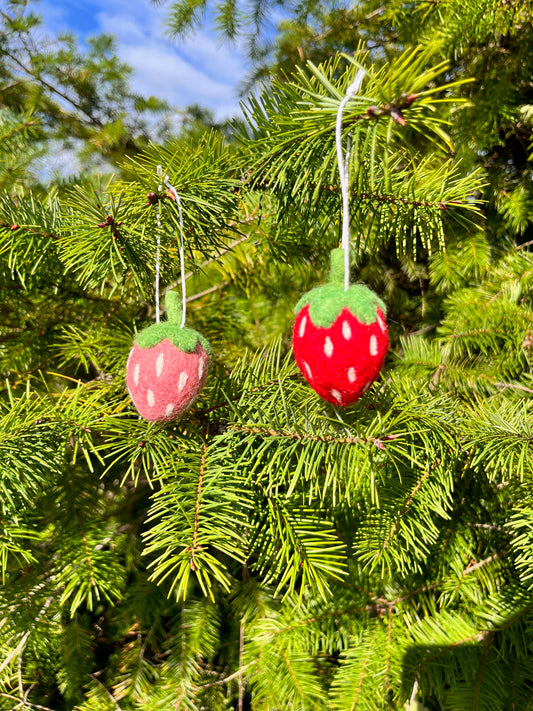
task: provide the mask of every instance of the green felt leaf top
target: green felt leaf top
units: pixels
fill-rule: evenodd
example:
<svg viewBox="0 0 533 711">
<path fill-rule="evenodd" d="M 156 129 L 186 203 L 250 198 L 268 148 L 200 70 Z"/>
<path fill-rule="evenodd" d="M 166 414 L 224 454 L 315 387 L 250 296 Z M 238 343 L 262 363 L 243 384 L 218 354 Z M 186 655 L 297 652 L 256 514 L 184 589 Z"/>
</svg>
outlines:
<svg viewBox="0 0 533 711">
<path fill-rule="evenodd" d="M 212 349 L 207 339 L 195 330 L 188 328 L 182 328 L 174 323 L 166 322 L 162 322 L 151 325 L 136 335 L 134 342 L 143 349 L 152 348 L 167 338 L 171 343 L 182 351 L 189 353 L 194 351 L 198 343 L 202 345 L 208 354 L 212 355 Z"/>
<path fill-rule="evenodd" d="M 386 314 L 385 304 L 371 289 L 361 284 L 353 284 L 346 290 L 340 285 L 330 283 L 313 289 L 303 296 L 296 305 L 294 310 L 296 314 L 307 305 L 309 305 L 309 315 L 316 326 L 327 328 L 331 326 L 340 314 L 344 307 L 348 308 L 351 312 L 361 323 L 370 324 L 376 321 L 378 307 Z"/>
<path fill-rule="evenodd" d="M 375 322 L 377 317 L 377 306 L 386 314 L 386 307 L 382 300 L 371 290 L 363 284 L 353 284 L 345 291 L 344 284 L 344 276 L 345 254 L 343 248 L 336 248 L 330 252 L 330 283 L 314 288 L 302 297 L 295 306 L 294 312 L 296 313 L 309 304 L 309 313 L 314 325 L 329 329 L 346 306 L 360 322 L 368 325 Z"/>
</svg>

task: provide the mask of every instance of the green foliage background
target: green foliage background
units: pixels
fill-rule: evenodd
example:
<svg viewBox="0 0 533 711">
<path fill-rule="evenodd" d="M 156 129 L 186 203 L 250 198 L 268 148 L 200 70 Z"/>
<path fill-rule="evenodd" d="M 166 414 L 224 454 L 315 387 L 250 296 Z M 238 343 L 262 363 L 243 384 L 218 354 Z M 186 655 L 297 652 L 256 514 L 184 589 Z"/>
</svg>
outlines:
<svg viewBox="0 0 533 711">
<path fill-rule="evenodd" d="M 329 709 L 523 710 L 533 706 L 532 594 L 533 552 L 531 371 L 533 270 L 532 253 L 532 14 L 528 2 L 454 1 L 345 7 L 299 6 L 283 21 L 273 51 L 253 42 L 258 77 L 269 71 L 269 83 L 246 96 L 243 120 L 234 123 L 229 141 L 217 130 L 191 130 L 164 142 L 151 141 L 122 122 L 122 141 L 99 143 L 107 160 L 118 162 L 112 179 L 90 172 L 79 180 L 42 186 L 30 174 L 35 155 L 62 132 L 95 146 L 104 131 L 78 112 L 75 121 L 55 113 L 37 68 L 18 93 L 5 95 L 0 115 L 0 367 L 3 379 L 0 404 L 0 709 L 108 710 Z M 351 141 L 352 278 L 369 284 L 387 302 L 391 350 L 381 378 L 360 401 L 344 411 L 320 400 L 298 373 L 289 347 L 293 306 L 305 291 L 326 279 L 329 250 L 339 244 L 339 194 L 334 142 L 336 108 L 361 65 L 368 71 L 361 92 L 346 108 L 343 139 Z M 140 421 L 125 391 L 124 367 L 134 334 L 154 321 L 154 270 L 158 204 L 161 210 L 162 278 L 166 290 L 179 286 L 177 206 L 159 186 L 159 163 L 181 196 L 185 225 L 188 324 L 209 338 L 215 352 L 207 385 L 190 411 L 175 423 L 160 425 Z M 201 5 L 174 3 L 174 29 L 185 29 Z M 25 14 L 6 26 L 12 42 L 33 30 Z M 13 51 L 5 40 L 1 81 L 14 77 Z M 103 93 L 119 79 L 96 71 Z M 117 111 L 130 116 L 127 81 Z M 240 16 L 226 3 L 220 7 L 222 21 Z M 118 123 L 110 110 L 107 136 Z M 11 2 L 13 14 L 26 4 Z"/>
</svg>

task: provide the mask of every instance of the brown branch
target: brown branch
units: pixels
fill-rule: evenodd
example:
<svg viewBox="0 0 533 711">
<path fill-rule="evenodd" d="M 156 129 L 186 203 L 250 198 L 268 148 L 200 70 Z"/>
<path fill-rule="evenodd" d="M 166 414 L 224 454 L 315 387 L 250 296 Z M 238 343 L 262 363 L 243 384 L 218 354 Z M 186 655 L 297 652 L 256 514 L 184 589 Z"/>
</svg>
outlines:
<svg viewBox="0 0 533 711">
<path fill-rule="evenodd" d="M 6 222 L 0 222 L 0 227 L 7 228 L 12 231 L 20 229 L 30 234 L 36 234 L 40 236 L 54 239 L 58 239 L 57 235 L 51 233 L 47 233 L 40 230 L 30 228 L 29 226 L 8 223 Z"/>
<path fill-rule="evenodd" d="M 377 632 L 375 632 L 370 642 L 368 652 L 364 661 L 362 670 L 356 694 L 354 701 L 351 707 L 351 711 L 355 709 L 357 705 L 366 673 L 366 669 L 372 649 L 372 644 L 375 638 Z"/>
<path fill-rule="evenodd" d="M 35 120 L 29 120 L 25 121 L 6 133 L 0 136 L 0 141 L 9 140 L 13 136 L 22 131 L 26 128 L 35 124 Z"/>
<path fill-rule="evenodd" d="M 421 662 L 414 671 L 415 676 L 418 675 L 423 666 L 431 664 L 437 659 L 452 649 L 468 643 L 472 641 L 481 642 L 494 632 L 493 631 L 485 630 L 459 640 L 442 648 Z"/>
<path fill-rule="evenodd" d="M 454 593 L 459 589 L 462 579 L 471 573 L 480 568 L 493 561 L 502 557 L 508 553 L 505 551 L 501 551 L 490 556 L 482 560 L 475 563 L 471 561 L 469 563 L 461 574 L 454 589 Z"/>
<path fill-rule="evenodd" d="M 391 601 L 386 603 L 392 607 L 393 607 L 402 602 L 415 596 L 416 595 L 428 592 L 438 587 L 441 583 L 441 581 L 437 581 L 426 585 L 409 592 L 402 596 L 398 597 Z"/>
<path fill-rule="evenodd" d="M 341 610 L 330 611 L 329 609 L 320 615 L 309 617 L 289 625 L 276 629 L 269 633 L 270 638 L 282 634 L 284 634 L 298 628 L 314 623 L 325 618 L 338 620 L 342 616 L 348 614 L 361 613 L 369 611 L 369 605 L 365 605 L 361 607 L 352 607 Z M 383 599 L 373 595 L 371 593 L 367 593 L 373 600 L 385 603 L 387 602 Z"/>
<path fill-rule="evenodd" d="M 492 635 L 489 644 L 487 644 L 482 658 L 479 673 L 476 682 L 475 689 L 474 698 L 472 706 L 472 711 L 475 711 L 478 705 L 479 694 L 484 671 L 487 659 L 487 657 L 494 642 L 494 635 Z"/>
<path fill-rule="evenodd" d="M 241 237 L 223 249 L 218 252 L 215 256 L 208 259 L 199 266 L 199 272 L 212 263 L 217 261 L 225 254 L 231 251 L 236 247 L 250 238 L 251 234 L 246 234 Z M 255 208 L 250 215 L 243 220 L 228 223 L 228 227 L 234 227 L 240 225 L 246 225 L 251 223 L 257 219 L 258 208 Z M 181 278 L 169 285 L 162 291 L 162 295 L 171 290 L 181 285 Z M 185 274 L 185 281 L 194 276 L 195 272 L 190 271 Z M 268 213 L 267 215 L 263 215 L 263 217 L 270 217 L 273 213 Z M 225 285 L 230 282 L 225 282 L 224 285 Z"/>
<path fill-rule="evenodd" d="M 355 193 L 354 192 L 353 197 L 363 200 L 373 200 L 389 204 L 399 205 L 406 205 L 416 207 L 420 207 L 437 208 L 441 210 L 447 210 L 448 203 L 441 201 L 434 202 L 430 201 L 415 200 L 407 198 L 403 198 L 385 194 L 370 193 L 364 192 L 359 194 Z M 455 204 L 451 200 L 449 204 Z"/>
<path fill-rule="evenodd" d="M 0 92 L 4 92 L 25 83 L 23 80 L 13 80 L 11 82 L 0 87 Z"/>
<path fill-rule="evenodd" d="M 496 387 L 504 389 L 514 389 L 529 393 L 533 393 L 533 389 L 528 388 L 524 386 L 517 384 L 498 382 L 497 381 L 496 386 Z"/>
<path fill-rule="evenodd" d="M 360 27 L 363 23 L 368 21 L 377 16 L 385 11 L 386 6 L 382 5 L 362 18 L 343 27 L 346 30 L 355 30 Z M 337 31 L 337 27 L 335 25 L 314 36 L 314 41 L 321 42 L 325 40 L 328 36 Z"/>
<path fill-rule="evenodd" d="M 88 675 L 98 683 L 115 706 L 116 710 L 118 711 L 122 711 L 117 701 L 114 697 L 106 687 L 97 677 L 95 674 L 90 674 Z"/>
<path fill-rule="evenodd" d="M 189 303 L 193 301 L 201 298 L 207 295 L 223 288 L 229 284 L 228 280 L 223 282 L 215 285 L 203 291 L 193 295 L 186 298 L 186 303 Z"/>
<path fill-rule="evenodd" d="M 386 664 L 385 673 L 385 689 L 388 693 L 389 687 L 389 676 L 390 668 L 391 652 L 392 630 L 392 617 L 393 613 L 392 606 L 389 606 L 388 613 L 388 623 L 387 646 Z"/>
<path fill-rule="evenodd" d="M 35 81 L 48 89 L 53 94 L 55 94 L 63 99 L 76 109 L 82 114 L 89 118 L 92 123 L 100 128 L 103 128 L 103 123 L 96 117 L 92 115 L 71 97 L 67 94 L 56 87 L 45 79 L 38 73 L 33 72 L 20 60 L 4 48 L 3 53 L 15 63 L 21 70 Z M 32 53 L 25 47 L 27 52 Z"/>
<path fill-rule="evenodd" d="M 454 339 L 464 338 L 477 336 L 487 334 L 493 334 L 501 336 L 505 336 L 507 334 L 503 331 L 492 328 L 481 328 L 479 329 L 474 329 L 467 331 L 456 333 L 450 334 L 449 338 L 453 340 Z"/>
<path fill-rule="evenodd" d="M 212 687 L 218 685 L 223 685 L 241 676 L 243 673 L 245 671 L 257 663 L 257 661 L 253 660 L 246 665 L 240 668 L 235 672 L 223 678 L 216 681 L 205 684 L 197 687 L 199 689 L 204 689 Z"/>
<path fill-rule="evenodd" d="M 224 249 L 219 251 L 217 255 L 203 262 L 199 267 L 200 271 L 212 263 L 217 261 L 223 255 L 231 251 L 237 246 L 248 239 L 249 239 L 250 235 L 245 235 L 234 242 Z M 162 291 L 162 295 L 166 294 L 166 292 L 176 288 L 177 286 L 181 285 L 181 278 L 169 285 Z M 249 223 L 256 219 L 256 214 L 254 213 L 248 218 L 246 218 L 245 223 Z M 185 280 L 191 278 L 195 272 L 190 271 L 185 274 Z"/>
<path fill-rule="evenodd" d="M 318 441 L 326 443 L 343 444 L 349 444 L 353 445 L 360 444 L 374 444 L 379 450 L 385 450 L 384 441 L 396 439 L 401 435 L 393 434 L 385 435 L 381 438 L 347 437 L 342 438 L 331 435 L 315 435 L 305 434 L 284 430 L 276 430 L 271 428 L 249 425 L 229 425 L 228 429 L 235 430 L 240 432 L 292 439 L 303 441 Z"/>
<path fill-rule="evenodd" d="M 435 323 L 424 327 L 418 330 L 410 332 L 406 335 L 410 336 L 414 336 L 423 334 L 431 330 L 432 330 L 440 325 L 439 323 Z"/>
<path fill-rule="evenodd" d="M 423 586 L 397 597 L 392 600 L 388 600 L 366 590 L 359 588 L 363 592 L 373 601 L 372 609 L 376 608 L 378 610 L 391 609 L 395 607 L 399 604 L 417 595 L 431 591 L 437 588 L 443 583 L 442 579 Z M 486 558 L 474 564 L 469 564 L 461 574 L 460 579 L 466 576 L 485 565 L 507 554 L 507 551 L 501 551 Z M 309 618 L 282 629 L 273 633 L 274 634 L 290 630 L 294 627 L 313 623 L 325 616 L 331 617 L 332 613 L 329 611 L 323 615 Z M 362 612 L 370 610 L 368 604 L 367 606 L 358 608 L 351 608 L 333 613 L 335 617 L 345 614 Z"/>
<path fill-rule="evenodd" d="M 341 438 L 325 435 L 315 435 L 305 434 L 283 430 L 277 430 L 264 427 L 241 425 L 230 425 L 228 429 L 234 430 L 246 433 L 285 438 L 303 441 L 318 441 L 326 443 L 351 444 L 357 444 L 377 441 L 374 438 L 364 439 L 356 437 L 348 438 L 350 437 Z"/>
<path fill-rule="evenodd" d="M 440 464 L 441 460 L 439 459 L 433 463 L 429 469 L 424 474 L 413 488 L 393 525 L 392 526 L 382 546 L 380 551 L 375 554 L 373 558 L 376 559 L 379 554 L 383 552 L 396 532 L 401 519 L 411 504 L 414 498 L 433 470 Z"/>
<path fill-rule="evenodd" d="M 0 672 L 2 672 L 11 662 L 16 656 L 22 652 L 27 641 L 30 635 L 30 631 L 28 629 L 25 633 L 17 645 L 0 664 Z"/>
<path fill-rule="evenodd" d="M 245 640 L 244 633 L 244 623 L 242 619 L 241 621 L 239 635 L 239 663 L 238 686 L 238 711 L 243 711 L 244 693 L 244 678 L 242 673 L 244 650 L 244 644 Z"/>
<path fill-rule="evenodd" d="M 95 581 L 91 557 L 87 539 L 83 528 L 81 528 L 82 538 L 84 546 L 85 553 L 88 565 L 91 585 L 93 588 L 96 587 L 96 581 Z"/>
<path fill-rule="evenodd" d="M 469 563 L 461 575 L 461 579 L 462 578 L 476 570 L 491 562 L 500 558 L 508 553 L 505 551 L 501 551 L 490 556 L 474 564 Z"/>
<path fill-rule="evenodd" d="M 222 402 L 220 402 L 208 408 L 196 411 L 195 414 L 200 415 L 205 415 L 222 408 L 226 407 L 234 402 L 238 402 L 242 398 L 243 394 L 242 392 L 237 395 Z M 271 380 L 267 382 L 250 389 L 246 394 L 249 395 L 259 392 L 264 389 L 269 387 L 274 384 L 279 382 L 279 380 Z M 290 378 L 295 378 L 299 377 L 297 373 L 295 373 L 286 377 Z"/>
<path fill-rule="evenodd" d="M 430 390 L 434 390 L 436 387 L 438 383 L 441 374 L 446 368 L 445 364 L 440 364 L 435 371 L 431 379 L 429 386 L 428 386 Z"/>
<path fill-rule="evenodd" d="M 292 666 L 289 659 L 285 653 L 285 652 L 280 646 L 279 650 L 293 679 L 295 686 L 302 697 L 303 698 L 308 698 L 304 691 L 301 688 L 296 675 Z"/>
<path fill-rule="evenodd" d="M 12 708 L 22 708 L 26 706 L 37 709 L 41 711 L 54 711 L 52 708 L 29 702 L 27 699 L 17 697 L 17 696 L 5 693 L 0 693 L 0 697 L 8 699 L 19 702 L 18 706 Z"/>
</svg>

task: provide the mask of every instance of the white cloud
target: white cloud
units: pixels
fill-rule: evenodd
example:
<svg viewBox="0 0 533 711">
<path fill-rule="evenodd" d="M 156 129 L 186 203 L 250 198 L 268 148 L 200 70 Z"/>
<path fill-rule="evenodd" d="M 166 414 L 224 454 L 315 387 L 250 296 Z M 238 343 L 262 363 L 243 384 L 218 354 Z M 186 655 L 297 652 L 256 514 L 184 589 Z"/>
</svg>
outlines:
<svg viewBox="0 0 533 711">
<path fill-rule="evenodd" d="M 179 44 L 179 52 L 189 61 L 210 76 L 223 80 L 236 86 L 243 76 L 246 69 L 246 62 L 243 51 L 227 45 L 222 45 L 214 40 L 212 36 L 203 31 L 197 33 L 194 38 L 188 39 Z"/>
<path fill-rule="evenodd" d="M 153 95 L 166 100 L 179 109 L 194 103 L 213 110 L 218 121 L 240 112 L 238 104 L 238 85 L 248 70 L 244 53 L 239 47 L 219 44 L 214 36 L 204 29 L 185 41 L 170 41 L 165 35 L 165 10 L 152 4 L 149 0 L 64 0 L 60 3 L 44 0 L 39 5 L 47 26 L 52 32 L 66 30 L 76 18 L 76 26 L 89 28 L 87 35 L 103 32 L 116 35 L 118 42 L 118 54 L 121 59 L 133 67 L 132 87 L 137 92 L 146 96 Z"/>
<path fill-rule="evenodd" d="M 233 84 L 214 80 L 177 54 L 165 48 L 146 44 L 135 46 L 124 46 L 121 51 L 121 57 L 129 64 L 137 68 L 132 83 L 136 90 L 152 94 L 156 96 L 163 96 L 178 107 L 195 102 L 199 103 L 205 106 L 219 106 L 223 102 L 227 104 L 233 93 Z"/>
</svg>

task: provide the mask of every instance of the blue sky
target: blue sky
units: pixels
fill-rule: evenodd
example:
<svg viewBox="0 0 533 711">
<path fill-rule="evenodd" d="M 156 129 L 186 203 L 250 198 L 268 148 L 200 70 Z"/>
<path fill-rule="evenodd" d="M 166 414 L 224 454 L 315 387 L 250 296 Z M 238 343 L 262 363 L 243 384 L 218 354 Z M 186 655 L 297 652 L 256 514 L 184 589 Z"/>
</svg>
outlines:
<svg viewBox="0 0 533 711">
<path fill-rule="evenodd" d="M 248 69 L 244 53 L 237 46 L 221 45 L 212 32 L 204 29 L 185 41 L 171 40 L 165 36 L 164 22 L 166 11 L 164 6 L 152 4 L 149 0 L 41 0 L 34 9 L 44 17 L 46 28 L 53 33 L 69 30 L 82 39 L 93 34 L 104 32 L 116 35 L 118 42 L 118 56 L 136 70 L 131 84 L 134 90 L 146 96 L 153 95 L 165 99 L 178 108 L 194 103 L 213 109 L 217 119 L 226 118 L 239 112 L 237 88 Z"/>
</svg>

